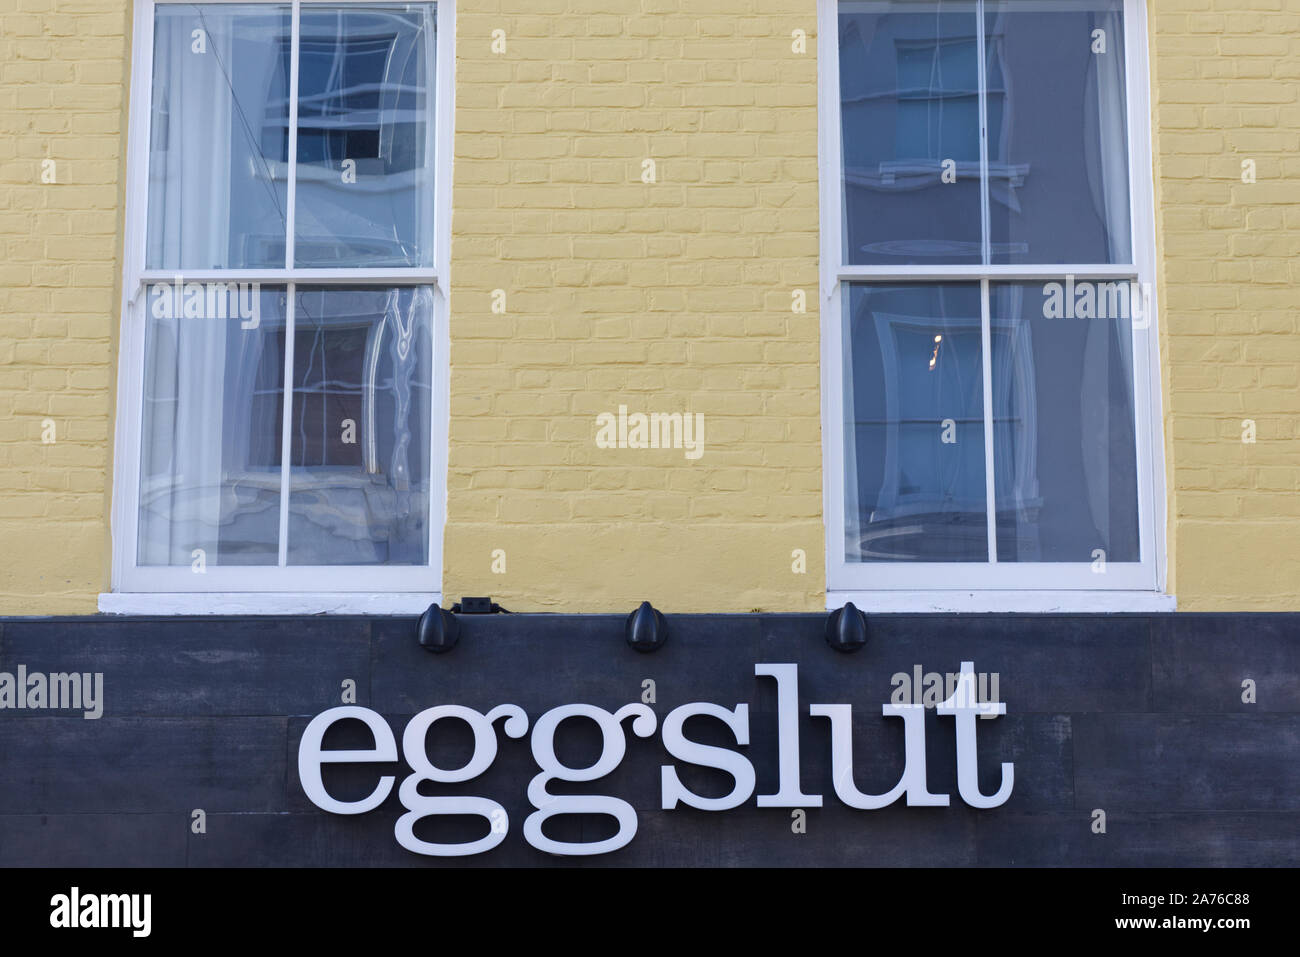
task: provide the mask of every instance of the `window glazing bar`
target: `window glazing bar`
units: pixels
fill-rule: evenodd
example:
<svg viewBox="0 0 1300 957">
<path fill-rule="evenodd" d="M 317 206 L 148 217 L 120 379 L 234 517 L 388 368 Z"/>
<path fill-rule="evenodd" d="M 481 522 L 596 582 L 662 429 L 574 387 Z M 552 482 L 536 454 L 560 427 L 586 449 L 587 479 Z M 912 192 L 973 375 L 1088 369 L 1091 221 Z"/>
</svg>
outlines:
<svg viewBox="0 0 1300 957">
<path fill-rule="evenodd" d="M 995 281 L 1025 279 L 1062 279 L 1067 276 L 1094 279 L 1136 279 L 1139 275 L 1137 266 L 1130 264 L 1023 264 L 995 265 L 963 264 L 959 265 L 846 265 L 840 267 L 837 277 L 839 281 L 871 280 L 932 281 L 991 278 Z"/>
<path fill-rule="evenodd" d="M 981 341 L 984 436 L 984 453 L 986 476 L 986 502 L 987 544 L 990 563 L 997 563 L 996 514 L 996 495 L 994 465 L 993 411 L 992 407 L 993 393 L 991 377 L 992 364 L 991 354 L 990 285 L 988 278 L 981 281 Z"/>
<path fill-rule="evenodd" d="M 296 201 L 298 115 L 300 48 L 300 0 L 293 0 L 291 19 L 291 50 L 289 108 L 289 126 L 286 163 L 288 170 L 287 194 L 285 269 L 293 269 L 295 262 Z"/>
<path fill-rule="evenodd" d="M 437 278 L 435 269 L 402 267 L 386 268 L 317 268 L 288 269 L 148 270 L 142 271 L 140 281 L 145 284 L 167 284 L 177 280 L 195 282 L 257 282 L 274 283 L 297 282 L 316 284 L 340 284 L 382 282 L 393 285 L 436 284 Z"/>
<path fill-rule="evenodd" d="M 981 226 L 982 262 L 986 265 L 991 264 L 988 145 L 987 102 L 987 75 L 984 0 L 977 0 L 976 9 L 977 24 L 976 29 L 977 50 L 978 102 L 980 161 Z"/>
<path fill-rule="evenodd" d="M 289 519 L 291 441 L 292 435 L 294 350 L 295 330 L 295 285 L 291 283 L 287 286 L 285 312 L 286 320 L 283 393 L 280 494 L 278 549 L 278 565 L 284 568 L 287 564 L 287 546 Z"/>
</svg>

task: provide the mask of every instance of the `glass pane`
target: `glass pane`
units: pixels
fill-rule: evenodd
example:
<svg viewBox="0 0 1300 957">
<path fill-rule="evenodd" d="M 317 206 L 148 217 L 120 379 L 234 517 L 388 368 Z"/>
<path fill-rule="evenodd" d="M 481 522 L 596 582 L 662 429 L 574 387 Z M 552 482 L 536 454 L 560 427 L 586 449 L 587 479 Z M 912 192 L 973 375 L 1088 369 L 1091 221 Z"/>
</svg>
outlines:
<svg viewBox="0 0 1300 957">
<path fill-rule="evenodd" d="M 161 5 L 156 8 L 150 148 L 146 262 L 149 268 L 194 269 L 285 266 L 290 20 L 289 5 L 207 5 Z"/>
<path fill-rule="evenodd" d="M 997 548 L 999 562 L 1095 562 L 1100 548 L 1107 562 L 1138 562 L 1139 552 L 1131 329 L 1133 314 L 1129 282 L 1063 281 L 1059 283 L 990 283 Z"/>
<path fill-rule="evenodd" d="M 295 247 L 297 266 L 428 266 L 432 264 L 433 154 L 431 114 L 434 78 L 434 7 L 430 4 L 382 6 L 305 6 L 301 8 Z"/>
<path fill-rule="evenodd" d="M 989 125 L 990 229 L 993 263 L 1131 263 L 1125 73 L 1122 0 L 1083 0 L 1066 4 L 1053 0 L 990 0 L 986 4 L 987 68 Z"/>
<path fill-rule="evenodd" d="M 845 262 L 851 264 L 896 264 L 981 263 L 982 257 L 977 15 L 975 2 L 887 0 L 841 4 L 839 19 L 840 83 L 844 177 Z"/>
<path fill-rule="evenodd" d="M 981 300 L 979 284 L 849 285 L 845 318 L 846 560 L 852 562 L 884 561 L 981 562 L 988 561 L 981 343 Z"/>
<path fill-rule="evenodd" d="M 289 564 L 427 564 L 428 557 L 431 378 L 431 322 L 433 295 L 431 287 L 336 288 L 298 290 L 295 300 L 295 323 L 288 552 Z"/>
<path fill-rule="evenodd" d="M 285 291 L 250 283 L 191 283 L 150 286 L 146 303 L 146 346 L 141 463 L 138 563 L 142 565 L 194 565 L 201 559 L 204 566 L 277 564 L 278 553 L 283 357 Z"/>
</svg>

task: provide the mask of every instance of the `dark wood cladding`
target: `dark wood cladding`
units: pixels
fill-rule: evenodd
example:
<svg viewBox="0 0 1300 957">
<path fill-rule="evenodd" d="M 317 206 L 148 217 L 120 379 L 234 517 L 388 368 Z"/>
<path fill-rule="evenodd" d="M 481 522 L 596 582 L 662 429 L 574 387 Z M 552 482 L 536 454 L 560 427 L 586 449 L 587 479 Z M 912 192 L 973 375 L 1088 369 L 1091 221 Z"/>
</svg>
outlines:
<svg viewBox="0 0 1300 957">
<path fill-rule="evenodd" d="M 1300 614 L 870 616 L 868 645 L 858 654 L 837 654 L 824 642 L 824 615 L 668 615 L 669 638 L 660 651 L 641 655 L 625 644 L 622 615 L 500 615 L 464 617 L 461 641 L 450 654 L 432 656 L 416 645 L 414 617 L 61 618 L 0 620 L 0 671 L 103 673 L 104 714 L 94 721 L 72 711 L 0 710 L 0 865 L 85 866 L 900 865 L 1295 866 L 1300 852 Z M 657 716 L 690 701 L 749 705 L 757 794 L 776 790 L 776 685 L 755 663 L 798 663 L 802 788 L 824 796 L 824 807 L 807 809 L 807 833 L 792 834 L 789 809 L 744 805 L 724 812 L 659 809 L 660 765 L 676 763 L 686 784 L 709 794 L 725 791 L 725 776 L 675 761 L 655 736 L 628 739 L 625 760 L 601 781 L 556 789 L 618 796 L 637 807 L 639 831 L 629 846 L 605 856 L 561 859 L 534 850 L 521 837 L 529 780 L 537 772 L 527 739 L 500 737 L 497 760 L 476 780 L 436 791 L 492 797 L 510 814 L 510 832 L 500 846 L 475 858 L 431 859 L 402 850 L 392 826 L 402 811 L 396 791 L 374 812 L 352 817 L 324 813 L 307 800 L 297 779 L 297 744 L 310 717 L 339 704 L 343 681 L 355 681 L 357 703 L 384 714 L 398 739 L 408 717 L 434 704 L 460 704 L 483 711 L 506 702 L 522 706 L 532 722 L 557 704 L 587 703 L 610 709 L 641 699 L 643 680 L 655 680 Z M 957 797 L 953 721 L 926 714 L 929 789 L 953 795 L 948 808 L 848 809 L 833 794 L 827 721 L 807 714 L 811 702 L 853 705 L 855 782 L 864 791 L 887 791 L 902 769 L 902 722 L 880 716 L 896 672 L 958 672 L 962 661 L 998 675 L 1007 716 L 978 723 L 981 785 L 991 793 L 1002 761 L 1015 762 L 1015 791 L 1003 807 L 976 811 Z M 367 793 L 379 772 L 404 776 L 410 769 L 397 765 L 332 767 L 327 782 L 342 798 Z M 600 747 L 594 724 L 567 721 L 556 745 L 565 761 L 590 764 Z M 453 767 L 469 757 L 469 729 L 448 721 L 428 741 L 431 757 Z M 698 741 L 736 747 L 720 724 L 706 719 L 688 727 Z M 443 841 L 481 837 L 480 821 L 439 821 Z M 557 823 L 574 840 L 599 839 L 600 820 Z M 347 746 L 356 729 L 341 724 L 326 737 L 326 747 Z M 1106 811 L 1106 834 L 1091 832 L 1093 809 Z M 206 812 L 206 834 L 192 833 L 191 812 Z M 1257 703 L 1240 701 L 1245 679 L 1255 681 Z"/>
</svg>

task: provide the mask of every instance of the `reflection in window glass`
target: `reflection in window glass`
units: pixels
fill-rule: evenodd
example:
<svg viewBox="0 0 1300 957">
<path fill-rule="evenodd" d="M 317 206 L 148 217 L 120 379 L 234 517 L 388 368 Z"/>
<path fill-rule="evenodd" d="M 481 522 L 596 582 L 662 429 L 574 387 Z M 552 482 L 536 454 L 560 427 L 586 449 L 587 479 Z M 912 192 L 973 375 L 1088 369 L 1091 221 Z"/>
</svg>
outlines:
<svg viewBox="0 0 1300 957">
<path fill-rule="evenodd" d="M 1123 0 L 1087 0 L 1065 4 L 1050 0 L 989 0 L 985 5 L 987 55 L 990 81 L 990 228 L 993 263 L 1131 263 Z M 1006 123 L 993 122 L 1001 112 L 992 88 L 999 79 L 1006 84 Z"/>
<path fill-rule="evenodd" d="M 839 19 L 840 93 L 846 264 L 958 264 L 1131 263 L 1123 0 L 986 0 L 982 38 L 974 2 L 938 0 L 871 0 L 841 4 Z M 987 164 L 981 168 L 980 98 L 987 113 Z M 982 175 L 987 183 L 988 246 L 984 248 Z M 984 77 L 980 78 L 980 43 L 984 44 Z"/>
<path fill-rule="evenodd" d="M 839 17 L 839 47 L 845 235 L 844 262 L 851 264 L 981 263 L 982 253 L 977 16 L 975 2 L 887 0 L 843 5 Z"/>
<path fill-rule="evenodd" d="M 299 289 L 296 296 L 289 510 L 288 557 L 289 564 L 422 564 L 427 563 L 430 451 L 432 289 L 428 287 Z"/>
<path fill-rule="evenodd" d="M 1049 283 L 991 283 L 992 363 L 997 549 L 998 562 L 1093 562 L 1100 556 L 1108 562 L 1137 562 L 1139 553 L 1131 327 L 1133 319 L 1129 282 L 1062 281 Z"/>
<path fill-rule="evenodd" d="M 434 73 L 434 6 L 424 5 L 335 7 L 314 5 L 302 6 L 298 116 L 295 257 L 297 266 L 426 266 L 432 264 L 432 131 L 429 119 Z"/>
<path fill-rule="evenodd" d="M 880 561 L 981 562 L 989 560 L 985 480 L 980 289 L 978 284 L 848 285 L 845 337 L 846 559 L 852 562 Z"/>
</svg>

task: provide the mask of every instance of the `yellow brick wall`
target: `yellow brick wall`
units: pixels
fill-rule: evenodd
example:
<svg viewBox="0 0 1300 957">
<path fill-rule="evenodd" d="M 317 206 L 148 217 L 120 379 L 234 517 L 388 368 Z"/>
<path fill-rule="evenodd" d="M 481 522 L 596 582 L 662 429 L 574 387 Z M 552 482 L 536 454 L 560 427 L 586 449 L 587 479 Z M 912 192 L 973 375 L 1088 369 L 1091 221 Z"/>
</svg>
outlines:
<svg viewBox="0 0 1300 957">
<path fill-rule="evenodd" d="M 1170 485 L 1171 585 L 1182 610 L 1299 610 L 1300 604 L 1300 330 L 1297 326 L 1300 270 L 1300 0 L 1154 0 L 1153 110 L 1156 135 L 1157 217 L 1161 253 L 1162 353 Z M 1255 421 L 1256 443 L 1242 443 L 1243 421 Z M 1243 160 L 1255 161 L 1256 183 L 1243 183 Z"/>
<path fill-rule="evenodd" d="M 816 610 L 824 603 L 817 268 L 816 15 L 810 0 L 464 0 L 459 3 L 451 311 L 452 393 L 444 588 L 448 598 L 489 593 L 513 610 L 623 611 L 645 597 L 670 611 Z M 1300 229 L 1300 0 L 1153 0 L 1152 76 L 1168 479 L 1170 584 L 1183 609 L 1300 609 L 1300 459 L 1296 269 Z M 108 512 L 120 271 L 125 110 L 131 9 L 106 0 L 0 0 L 0 428 L 0 614 L 90 613 L 109 582 Z M 628 411 L 705 414 L 705 455 L 692 462 L 679 450 L 597 449 L 596 415 Z M 1258 442 L 1241 443 L 1241 419 L 1255 419 Z M 1241 160 L 1256 160 L 1257 183 L 1241 183 Z M 807 574 L 790 572 L 794 548 L 807 552 Z M 807 31 L 807 54 L 791 51 L 792 30 Z M 806 291 L 807 313 L 791 312 L 792 290 Z M 492 550 L 506 551 L 506 574 L 492 574 Z M 54 160 L 55 183 L 41 183 L 44 159 Z M 492 52 L 492 31 L 504 30 L 506 52 Z M 655 161 L 655 183 L 642 183 L 644 160 Z M 54 421 L 56 442 L 42 443 L 44 420 Z M 504 292 L 504 312 L 493 311 L 494 290 Z"/>
<path fill-rule="evenodd" d="M 531 0 L 527 5 L 469 0 L 459 6 L 451 313 L 452 390 L 445 594 L 491 594 L 512 610 L 618 611 L 645 599 L 671 611 L 805 610 L 824 607 L 819 380 L 816 5 L 810 0 Z M 704 414 L 704 455 L 691 462 L 682 451 L 596 448 L 596 416 L 627 411 Z M 506 574 L 491 573 L 493 549 L 506 551 Z M 805 290 L 809 309 L 792 313 L 792 290 Z M 807 552 L 806 574 L 791 572 L 796 547 Z M 492 290 L 505 291 L 505 313 L 492 312 Z M 809 34 L 805 53 L 792 50 L 797 28 Z M 505 53 L 493 53 L 491 35 L 504 30 Z M 644 161 L 654 160 L 655 183 L 643 183 Z"/>
<path fill-rule="evenodd" d="M 130 10 L 107 0 L 0 0 L 0 307 L 0 614 L 94 613 L 98 593 L 109 585 L 109 507 L 122 216 L 122 133 L 128 63 Z"/>
</svg>

